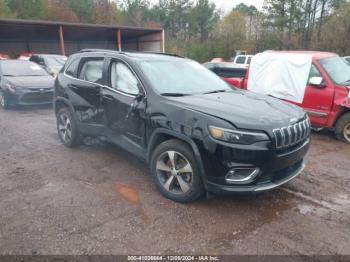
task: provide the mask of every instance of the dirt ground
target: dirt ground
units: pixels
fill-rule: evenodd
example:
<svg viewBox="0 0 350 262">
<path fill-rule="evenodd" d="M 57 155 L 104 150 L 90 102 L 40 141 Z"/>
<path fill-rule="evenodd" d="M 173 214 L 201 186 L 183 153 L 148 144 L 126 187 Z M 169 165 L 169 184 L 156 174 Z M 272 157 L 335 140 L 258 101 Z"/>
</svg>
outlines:
<svg viewBox="0 0 350 262">
<path fill-rule="evenodd" d="M 296 179 L 279 189 L 260 195 L 214 197 L 186 205 L 178 204 L 164 198 L 157 192 L 149 174 L 147 166 L 129 154 L 113 146 L 95 143 L 72 150 L 64 147 L 59 140 L 56 132 L 54 114 L 50 108 L 23 108 L 6 111 L 0 110 L 0 254 L 213 254 L 350 254 L 350 146 L 336 141 L 329 133 L 314 133 L 305 171 Z"/>
</svg>

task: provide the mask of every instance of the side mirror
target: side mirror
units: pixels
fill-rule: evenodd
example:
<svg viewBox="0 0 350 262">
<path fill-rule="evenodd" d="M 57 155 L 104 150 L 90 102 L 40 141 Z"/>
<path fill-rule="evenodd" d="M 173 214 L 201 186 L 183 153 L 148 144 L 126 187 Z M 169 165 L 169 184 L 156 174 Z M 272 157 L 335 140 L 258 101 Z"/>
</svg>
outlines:
<svg viewBox="0 0 350 262">
<path fill-rule="evenodd" d="M 324 88 L 325 86 L 325 85 L 324 81 L 322 77 L 311 77 L 309 81 L 309 85 L 317 87 Z"/>
<path fill-rule="evenodd" d="M 141 90 L 138 95 L 135 97 L 135 101 L 140 102 L 142 101 L 145 96 L 143 92 Z"/>
</svg>

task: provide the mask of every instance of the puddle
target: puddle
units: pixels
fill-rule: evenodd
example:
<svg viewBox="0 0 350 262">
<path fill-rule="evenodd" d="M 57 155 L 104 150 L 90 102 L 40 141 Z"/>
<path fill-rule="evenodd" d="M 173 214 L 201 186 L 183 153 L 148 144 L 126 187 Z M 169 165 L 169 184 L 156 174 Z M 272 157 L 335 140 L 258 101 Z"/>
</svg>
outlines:
<svg viewBox="0 0 350 262">
<path fill-rule="evenodd" d="M 117 186 L 116 189 L 119 194 L 126 200 L 130 203 L 135 204 L 140 204 L 139 197 L 139 196 L 138 192 L 134 189 L 130 187 L 122 186 Z"/>
<path fill-rule="evenodd" d="M 124 199 L 129 203 L 136 206 L 139 213 L 140 213 L 142 221 L 146 224 L 151 224 L 151 220 L 150 219 L 146 214 L 142 206 L 142 204 L 140 201 L 139 195 L 138 191 L 134 188 L 129 186 L 122 186 L 116 185 L 115 188 L 116 190 L 122 197 Z"/>
</svg>

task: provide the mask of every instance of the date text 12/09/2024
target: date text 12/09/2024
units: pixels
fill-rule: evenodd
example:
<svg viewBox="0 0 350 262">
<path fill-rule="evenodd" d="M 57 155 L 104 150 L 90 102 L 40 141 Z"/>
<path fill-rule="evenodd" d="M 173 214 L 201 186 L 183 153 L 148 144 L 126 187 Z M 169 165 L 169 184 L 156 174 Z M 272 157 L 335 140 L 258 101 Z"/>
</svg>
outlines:
<svg viewBox="0 0 350 262">
<path fill-rule="evenodd" d="M 128 256 L 127 259 L 129 261 L 220 261 L 219 257 L 215 256 L 212 256 L 205 255 L 201 256 Z"/>
</svg>

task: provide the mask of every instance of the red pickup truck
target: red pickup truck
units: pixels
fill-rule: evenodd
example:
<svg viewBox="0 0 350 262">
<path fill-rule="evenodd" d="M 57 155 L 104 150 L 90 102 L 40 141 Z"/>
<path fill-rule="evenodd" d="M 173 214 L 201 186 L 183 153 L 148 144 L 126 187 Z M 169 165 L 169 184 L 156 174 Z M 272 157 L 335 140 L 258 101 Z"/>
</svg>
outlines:
<svg viewBox="0 0 350 262">
<path fill-rule="evenodd" d="M 337 139 L 350 143 L 350 66 L 341 58 L 337 54 L 324 52 L 294 51 L 281 51 L 280 53 L 291 55 L 298 54 L 304 54 L 312 57 L 311 69 L 305 90 L 303 101 L 298 103 L 286 100 L 303 108 L 309 115 L 313 128 L 325 128 L 333 130 Z M 244 78 L 237 78 L 234 82 L 236 87 L 243 89 L 248 89 L 249 75 L 249 68 Z M 223 76 L 223 79 L 230 83 L 234 80 L 227 81 Z"/>
</svg>

